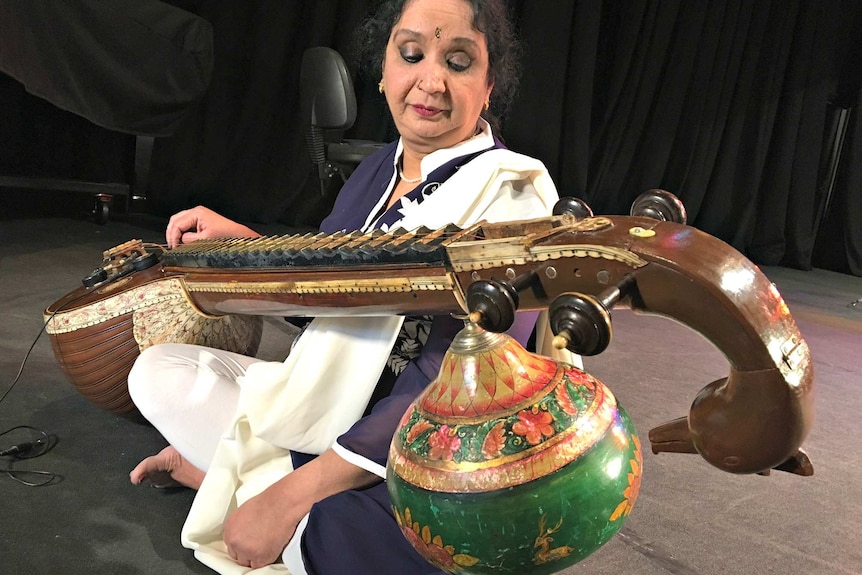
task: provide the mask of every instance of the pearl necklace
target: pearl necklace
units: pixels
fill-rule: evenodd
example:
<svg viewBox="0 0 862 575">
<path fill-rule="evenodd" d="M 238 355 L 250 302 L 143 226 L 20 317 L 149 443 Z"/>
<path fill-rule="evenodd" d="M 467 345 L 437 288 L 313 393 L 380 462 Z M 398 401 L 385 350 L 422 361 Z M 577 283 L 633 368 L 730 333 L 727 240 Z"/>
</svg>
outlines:
<svg viewBox="0 0 862 575">
<path fill-rule="evenodd" d="M 398 173 L 401 180 L 409 184 L 413 184 L 421 182 L 423 179 L 421 175 L 417 178 L 411 179 L 406 178 L 403 172 L 403 170 L 399 165 L 398 169 Z"/>
</svg>

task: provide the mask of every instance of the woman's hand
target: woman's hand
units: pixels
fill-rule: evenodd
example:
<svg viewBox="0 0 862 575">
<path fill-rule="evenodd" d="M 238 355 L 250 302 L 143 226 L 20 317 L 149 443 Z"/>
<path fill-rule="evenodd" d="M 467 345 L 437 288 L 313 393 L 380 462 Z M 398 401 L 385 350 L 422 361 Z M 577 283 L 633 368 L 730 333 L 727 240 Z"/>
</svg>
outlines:
<svg viewBox="0 0 862 575">
<path fill-rule="evenodd" d="M 257 568 L 273 563 L 278 559 L 290 540 L 303 517 L 309 513 L 313 504 L 331 495 L 351 489 L 366 487 L 378 482 L 382 479 L 346 461 L 333 451 L 329 450 L 318 457 L 293 471 L 258 495 L 245 502 L 226 520 L 224 527 L 224 542 L 230 555 L 239 565 Z"/>
<path fill-rule="evenodd" d="M 230 237 L 257 237 L 261 235 L 246 226 L 229 219 L 203 206 L 198 206 L 191 209 L 178 212 L 170 218 L 166 231 L 166 239 L 168 246 L 172 248 L 182 244 L 189 243 L 199 239 Z"/>
<path fill-rule="evenodd" d="M 224 540 L 229 555 L 240 565 L 255 568 L 259 568 L 276 562 L 294 533 L 299 522 L 310 509 L 298 502 L 294 505 L 292 494 L 287 490 L 290 482 L 290 474 L 281 481 L 244 503 L 226 520 L 224 527 Z"/>
</svg>

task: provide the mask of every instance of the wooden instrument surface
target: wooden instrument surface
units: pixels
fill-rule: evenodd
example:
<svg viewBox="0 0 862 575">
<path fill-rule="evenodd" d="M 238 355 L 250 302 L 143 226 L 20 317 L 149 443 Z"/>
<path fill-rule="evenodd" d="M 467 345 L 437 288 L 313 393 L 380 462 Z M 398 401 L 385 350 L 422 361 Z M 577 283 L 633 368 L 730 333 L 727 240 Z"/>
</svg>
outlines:
<svg viewBox="0 0 862 575">
<path fill-rule="evenodd" d="M 728 245 L 689 226 L 630 216 L 593 217 L 577 221 L 567 215 L 501 224 L 484 223 L 465 230 L 445 230 L 356 235 L 266 237 L 251 239 L 203 240 L 164 252 L 160 269 L 133 281 L 149 281 L 157 277 L 179 277 L 192 303 L 205 315 L 243 314 L 287 316 L 466 313 L 465 293 L 471 283 L 483 279 L 510 280 L 530 270 L 537 272 L 537 284 L 520 294 L 520 310 L 546 309 L 557 295 L 568 292 L 596 294 L 634 273 L 637 289 L 621 303 L 638 311 L 670 316 L 707 336 L 740 370 L 774 366 L 781 357 L 776 347 L 778 334 L 795 333 L 795 326 L 775 288 L 750 261 Z"/>
<path fill-rule="evenodd" d="M 726 356 L 732 369 L 729 377 L 705 387 L 695 400 L 689 417 L 652 431 L 653 451 L 696 451 L 715 466 L 737 473 L 759 472 L 779 464 L 796 452 L 813 421 L 813 375 L 809 351 L 778 290 L 753 263 L 726 243 L 687 225 L 634 216 L 577 217 L 562 216 L 493 224 L 484 222 L 463 230 L 454 228 L 362 234 L 313 234 L 247 239 L 202 240 L 160 253 L 156 265 L 68 294 L 46 310 L 46 316 L 78 313 L 77 308 L 96 309 L 108 293 L 142 289 L 165 282 L 173 283 L 201 317 L 435 314 L 470 312 L 467 296 L 472 284 L 489 280 L 519 285 L 517 307 L 521 310 L 547 310 L 558 297 L 575 292 L 602 299 L 619 286 L 626 286 L 612 304 L 674 319 L 705 336 Z M 749 450 L 752 435 L 764 443 Z M 732 437 L 722 443 L 712 439 Z"/>
</svg>

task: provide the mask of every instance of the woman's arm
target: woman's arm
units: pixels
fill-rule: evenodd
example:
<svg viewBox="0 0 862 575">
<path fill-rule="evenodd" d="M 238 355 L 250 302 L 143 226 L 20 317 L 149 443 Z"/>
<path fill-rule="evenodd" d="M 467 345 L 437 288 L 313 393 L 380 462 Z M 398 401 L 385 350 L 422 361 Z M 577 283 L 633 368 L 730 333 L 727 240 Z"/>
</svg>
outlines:
<svg viewBox="0 0 862 575">
<path fill-rule="evenodd" d="M 351 453 L 351 462 L 331 449 L 295 470 L 238 508 L 225 522 L 224 541 L 231 557 L 243 566 L 260 567 L 276 561 L 293 535 L 298 524 L 316 502 L 340 492 L 367 487 L 381 481 L 390 442 L 402 415 L 421 390 L 436 376 L 451 339 L 464 322 L 443 317 L 432 331 L 421 355 L 409 364 L 396 381 L 392 395 L 380 401 L 368 416 L 364 417 L 346 434 L 339 439 L 339 450 Z M 508 333 L 525 345 L 535 324 L 536 312 L 519 313 L 515 323 Z M 353 464 L 355 459 L 360 460 L 361 465 Z M 365 469 L 377 468 L 374 473 Z"/>
<path fill-rule="evenodd" d="M 380 478 L 348 462 L 330 450 L 303 465 L 239 507 L 227 520 L 224 527 L 224 539 L 229 555 L 240 565 L 256 568 L 268 565 L 276 561 L 293 535 L 300 520 L 310 511 L 313 504 L 331 495 L 352 489 L 359 489 L 379 482 Z"/>
</svg>

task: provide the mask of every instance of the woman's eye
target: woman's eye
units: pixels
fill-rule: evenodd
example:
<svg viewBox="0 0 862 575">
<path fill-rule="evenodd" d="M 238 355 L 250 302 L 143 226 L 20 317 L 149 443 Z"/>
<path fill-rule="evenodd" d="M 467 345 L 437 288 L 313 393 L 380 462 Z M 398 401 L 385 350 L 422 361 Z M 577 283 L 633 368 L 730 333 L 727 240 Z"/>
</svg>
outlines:
<svg viewBox="0 0 862 575">
<path fill-rule="evenodd" d="M 448 59 L 447 63 L 450 68 L 455 71 L 460 72 L 464 71 L 470 67 L 472 60 L 468 57 L 461 55 L 455 56 Z"/>
<path fill-rule="evenodd" d="M 416 52 L 401 52 L 402 59 L 409 63 L 417 63 L 423 59 L 423 54 Z"/>
</svg>

